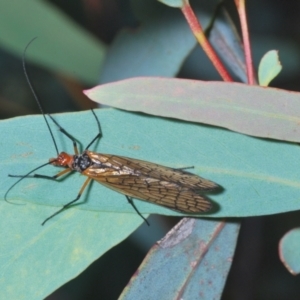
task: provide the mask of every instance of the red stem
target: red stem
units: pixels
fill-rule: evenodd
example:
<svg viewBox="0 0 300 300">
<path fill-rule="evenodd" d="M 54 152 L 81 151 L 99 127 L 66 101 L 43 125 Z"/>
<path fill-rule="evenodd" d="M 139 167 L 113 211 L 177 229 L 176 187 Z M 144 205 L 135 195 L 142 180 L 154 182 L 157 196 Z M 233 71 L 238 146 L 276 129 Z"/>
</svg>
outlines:
<svg viewBox="0 0 300 300">
<path fill-rule="evenodd" d="M 186 2 L 182 8 L 181 9 L 191 29 L 197 40 L 219 73 L 223 80 L 228 82 L 232 82 L 233 80 L 229 74 L 221 61 L 214 50 L 206 37 L 201 25 L 200 24 L 190 5 L 187 0 L 186 1 Z"/>
<path fill-rule="evenodd" d="M 250 43 L 248 26 L 246 13 L 245 6 L 245 0 L 235 0 L 235 4 L 236 4 L 240 20 L 242 33 L 244 47 L 246 66 L 247 70 L 248 84 L 252 85 L 256 82 L 254 82 L 254 77 L 253 66 L 251 48 Z"/>
</svg>

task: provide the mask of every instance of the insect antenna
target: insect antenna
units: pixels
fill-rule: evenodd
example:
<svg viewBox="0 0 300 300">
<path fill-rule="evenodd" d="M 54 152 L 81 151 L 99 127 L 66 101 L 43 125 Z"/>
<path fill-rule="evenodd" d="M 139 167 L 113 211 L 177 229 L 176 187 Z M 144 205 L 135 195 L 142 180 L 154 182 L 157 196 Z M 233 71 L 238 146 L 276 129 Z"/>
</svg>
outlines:
<svg viewBox="0 0 300 300">
<path fill-rule="evenodd" d="M 25 77 L 30 88 L 38 106 L 40 111 L 42 114 L 47 126 L 52 139 L 54 145 L 58 156 L 59 154 L 59 153 L 56 141 L 55 141 L 53 133 L 50 127 L 41 104 L 34 89 L 27 72 L 25 60 L 27 50 L 30 45 L 37 37 L 35 37 L 27 44 L 24 50 L 23 55 L 22 61 L 24 74 L 25 74 Z"/>
<path fill-rule="evenodd" d="M 18 180 L 11 186 L 10 187 L 6 192 L 4 196 L 4 200 L 7 202 L 10 202 L 7 200 L 7 196 L 10 191 L 11 191 L 14 186 L 15 186 L 21 181 L 37 170 L 42 168 L 47 165 L 51 164 L 54 161 L 49 161 L 51 162 L 48 162 L 42 165 L 37 167 L 26 174 L 24 175 L 10 175 L 10 174 L 7 176 L 12 177 L 22 177 Z"/>
<path fill-rule="evenodd" d="M 85 149 L 86 150 L 97 140 L 102 138 L 103 136 L 101 127 L 100 122 L 93 109 L 91 109 L 92 112 L 96 120 L 98 127 L 98 133 L 93 139 L 87 146 Z"/>
<path fill-rule="evenodd" d="M 34 37 L 26 46 L 23 53 L 22 60 L 23 69 L 26 80 L 35 99 L 40 111 L 42 114 L 47 126 L 51 136 L 57 155 L 59 155 L 57 144 L 54 138 L 53 133 L 50 127 L 47 119 L 45 115 L 44 111 L 31 82 L 26 68 L 25 57 L 26 59 L 26 53 L 28 48 L 31 44 L 37 37 Z M 52 163 L 53 161 L 52 162 L 48 162 L 32 170 L 26 174 L 24 175 L 7 175 L 10 177 L 22 177 L 14 183 L 7 191 L 4 196 L 5 201 L 8 202 L 7 197 L 8 194 L 12 189 L 15 186 L 22 180 L 27 177 L 35 171 L 43 167 Z"/>
<path fill-rule="evenodd" d="M 148 221 L 139 211 L 135 205 L 131 197 L 127 196 L 126 194 L 125 196 L 127 199 L 129 204 L 133 207 L 136 212 L 144 221 L 149 227 L 150 225 Z"/>
</svg>

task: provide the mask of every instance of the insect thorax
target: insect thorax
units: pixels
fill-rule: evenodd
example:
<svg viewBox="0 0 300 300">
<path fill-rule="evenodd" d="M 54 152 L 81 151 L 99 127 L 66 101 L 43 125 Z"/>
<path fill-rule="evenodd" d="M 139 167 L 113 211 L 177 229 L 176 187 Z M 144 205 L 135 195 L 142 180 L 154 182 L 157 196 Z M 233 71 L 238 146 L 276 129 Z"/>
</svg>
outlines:
<svg viewBox="0 0 300 300">
<path fill-rule="evenodd" d="M 93 164 L 92 160 L 90 158 L 86 152 L 81 153 L 83 154 L 78 155 L 74 155 L 73 158 L 72 169 L 79 172 L 83 172 Z"/>
</svg>

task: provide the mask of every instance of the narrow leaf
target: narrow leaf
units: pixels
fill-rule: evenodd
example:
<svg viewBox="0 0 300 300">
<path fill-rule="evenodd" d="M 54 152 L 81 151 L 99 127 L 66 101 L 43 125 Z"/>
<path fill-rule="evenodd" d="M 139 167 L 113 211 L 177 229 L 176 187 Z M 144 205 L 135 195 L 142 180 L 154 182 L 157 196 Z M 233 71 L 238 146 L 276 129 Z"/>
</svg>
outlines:
<svg viewBox="0 0 300 300">
<path fill-rule="evenodd" d="M 254 136 L 296 142 L 300 142 L 300 93 L 272 88 L 266 88 L 236 83 L 214 82 L 207 82 L 191 80 L 150 77 L 148 78 L 135 78 L 98 86 L 84 92 L 89 98 L 99 103 L 131 111 L 143 112 L 149 114 L 208 124 L 223 127 L 239 132 Z"/>
<path fill-rule="evenodd" d="M 178 299 L 194 299 L 196 295 L 201 295 L 201 299 L 218 299 L 222 293 L 234 252 L 239 229 L 238 223 L 190 219 L 184 219 L 168 233 L 165 238 L 152 247 L 144 261 L 136 272 L 139 275 L 133 277 L 123 292 L 119 299 L 125 300 L 134 299 L 161 299 L 163 294 L 163 299 L 167 300 Z"/>
</svg>

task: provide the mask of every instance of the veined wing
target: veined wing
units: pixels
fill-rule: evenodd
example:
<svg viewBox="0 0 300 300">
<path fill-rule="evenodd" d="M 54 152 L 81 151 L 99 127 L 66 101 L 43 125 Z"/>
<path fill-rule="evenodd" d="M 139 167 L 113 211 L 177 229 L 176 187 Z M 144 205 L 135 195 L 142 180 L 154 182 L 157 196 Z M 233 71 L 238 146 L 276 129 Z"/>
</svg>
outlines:
<svg viewBox="0 0 300 300">
<path fill-rule="evenodd" d="M 200 191 L 207 191 L 219 186 L 211 182 L 192 174 L 187 174 L 180 170 L 176 170 L 151 163 L 134 159 L 110 155 L 93 153 L 89 152 L 89 154 L 95 164 L 82 173 L 88 176 L 111 189 L 123 194 L 160 205 L 182 212 L 191 213 L 199 213 L 208 211 L 212 206 L 209 200 L 202 195 L 199 195 Z M 208 183 L 204 188 L 200 187 L 206 180 Z M 192 184 L 186 181 L 192 177 Z M 195 186 L 196 178 L 200 184 Z M 95 158 L 98 157 L 98 165 Z M 101 169 L 99 166 L 99 162 L 101 162 Z"/>
<path fill-rule="evenodd" d="M 89 151 L 87 151 L 89 156 L 95 164 L 103 164 L 107 167 L 113 169 L 120 174 L 133 174 L 146 177 L 174 183 L 193 190 L 196 191 L 211 191 L 217 189 L 219 186 L 215 183 L 199 176 L 182 170 L 167 167 L 153 163 L 141 160 L 126 157 L 118 156 L 107 154 L 101 154 Z M 104 172 L 100 170 L 98 176 L 102 176 L 101 173 Z"/>
</svg>

